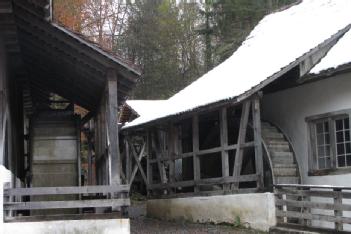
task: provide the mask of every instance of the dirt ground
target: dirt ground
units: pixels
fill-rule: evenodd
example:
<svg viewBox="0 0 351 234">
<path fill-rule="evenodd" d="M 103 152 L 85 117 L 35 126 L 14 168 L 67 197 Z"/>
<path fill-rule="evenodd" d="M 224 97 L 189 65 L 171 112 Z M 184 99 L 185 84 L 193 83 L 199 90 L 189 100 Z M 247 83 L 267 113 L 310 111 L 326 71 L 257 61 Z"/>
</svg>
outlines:
<svg viewBox="0 0 351 234">
<path fill-rule="evenodd" d="M 162 233 L 183 234 L 192 233 L 199 234 L 203 234 L 212 233 L 210 234 L 225 233 L 250 234 L 263 233 L 253 230 L 240 228 L 236 228 L 232 226 L 226 225 L 200 224 L 195 224 L 184 222 L 170 222 L 153 219 L 146 217 L 146 209 L 145 202 L 133 202 L 133 205 L 129 208 L 129 213 L 131 224 L 131 234 L 147 234 Z"/>
</svg>

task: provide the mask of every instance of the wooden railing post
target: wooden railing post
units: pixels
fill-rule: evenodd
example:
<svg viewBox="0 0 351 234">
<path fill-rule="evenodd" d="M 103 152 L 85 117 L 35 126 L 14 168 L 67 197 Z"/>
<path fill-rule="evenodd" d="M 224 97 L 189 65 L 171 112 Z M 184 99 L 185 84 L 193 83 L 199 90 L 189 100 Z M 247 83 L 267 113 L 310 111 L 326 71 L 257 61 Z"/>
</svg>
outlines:
<svg viewBox="0 0 351 234">
<path fill-rule="evenodd" d="M 342 231 L 343 229 L 343 224 L 341 220 L 341 219 L 343 215 L 343 211 L 341 210 L 342 204 L 342 190 L 338 188 L 334 188 L 333 191 L 337 193 L 336 196 L 335 198 L 334 196 L 334 205 L 337 206 L 338 209 L 335 209 L 334 212 L 335 217 L 339 219 L 337 220 L 339 221 L 335 222 L 335 229 L 338 231 Z"/>
<path fill-rule="evenodd" d="M 310 208 L 305 207 L 301 208 L 304 214 L 308 215 L 311 214 L 311 208 Z M 302 201 L 309 202 L 311 201 L 311 197 L 308 195 L 302 195 Z M 311 220 L 309 219 L 304 219 L 303 225 L 307 226 L 311 226 Z M 303 191 L 310 191 L 310 188 L 308 187 L 306 188 L 302 188 Z"/>
</svg>

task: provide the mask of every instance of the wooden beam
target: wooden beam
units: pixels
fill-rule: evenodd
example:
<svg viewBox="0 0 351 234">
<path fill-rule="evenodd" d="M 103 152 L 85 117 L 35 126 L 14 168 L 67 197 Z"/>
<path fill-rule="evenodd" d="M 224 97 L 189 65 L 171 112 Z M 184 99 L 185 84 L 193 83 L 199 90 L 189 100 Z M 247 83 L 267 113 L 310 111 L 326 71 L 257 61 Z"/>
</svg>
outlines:
<svg viewBox="0 0 351 234">
<path fill-rule="evenodd" d="M 228 177 L 229 175 L 229 163 L 228 152 L 226 149 L 228 146 L 228 138 L 227 119 L 227 109 L 224 107 L 223 107 L 220 112 L 220 133 L 221 151 L 222 171 L 222 177 Z M 223 189 L 225 190 L 228 189 L 228 186 L 224 185 Z"/>
<path fill-rule="evenodd" d="M 136 164 L 135 164 L 130 177 L 129 183 L 131 186 L 133 182 L 139 167 L 138 166 L 137 162 Z M 142 147 L 140 153 L 139 151 L 138 161 L 141 162 L 142 158 L 143 158 L 146 147 L 146 143 L 145 141 Z M 147 185 L 148 185 L 148 180 L 144 183 Z M 144 173 L 145 175 L 145 172 Z"/>
<path fill-rule="evenodd" d="M 151 185 L 153 182 L 153 175 L 151 163 L 150 161 L 152 156 L 152 135 L 150 130 L 147 130 L 147 136 L 146 140 L 147 150 L 147 180 L 149 185 Z M 148 197 L 149 195 L 150 189 L 149 191 L 148 189 Z"/>
<path fill-rule="evenodd" d="M 107 133 L 108 139 L 108 149 L 110 165 L 110 183 L 113 185 L 117 184 L 117 185 L 121 184 L 121 162 L 119 148 L 118 123 L 118 112 L 117 89 L 117 80 L 116 71 L 110 68 L 107 73 L 107 86 L 106 90 L 107 92 L 106 109 Z"/>
<path fill-rule="evenodd" d="M 255 150 L 255 162 L 256 172 L 259 176 L 258 183 L 257 181 L 257 186 L 260 190 L 264 188 L 264 178 L 263 157 L 262 144 L 261 125 L 260 104 L 260 100 L 258 96 L 257 96 L 253 99 L 252 103 L 252 107 L 253 127 L 254 132 Z"/>
<path fill-rule="evenodd" d="M 201 177 L 200 172 L 200 160 L 198 155 L 199 149 L 199 124 L 198 115 L 194 115 L 192 119 L 192 132 L 193 150 L 193 170 L 194 180 L 200 180 Z M 196 185 L 194 188 L 194 192 L 198 192 L 199 190 L 199 189 Z"/>
<path fill-rule="evenodd" d="M 125 158 L 125 162 L 126 162 L 125 166 L 126 170 L 126 182 L 129 184 L 131 184 L 131 180 L 132 172 L 131 167 L 132 169 L 132 161 L 130 157 L 130 147 L 128 139 L 128 136 L 126 136 L 124 140 Z M 130 146 L 133 147 L 133 145 Z"/>
<path fill-rule="evenodd" d="M 197 155 L 200 156 L 206 154 L 210 154 L 220 152 L 224 149 L 225 151 L 234 150 L 238 148 L 239 148 L 239 146 L 235 144 L 236 145 L 229 145 L 226 147 L 217 147 L 209 149 L 201 150 L 199 150 Z M 191 157 L 193 156 L 193 152 L 188 152 L 186 153 L 181 153 L 183 154 L 178 153 L 174 155 L 173 156 L 173 160 L 184 158 Z M 250 141 L 252 142 L 247 142 L 243 144 L 240 145 L 241 148 L 252 147 L 256 146 L 254 141 Z M 171 159 L 167 157 L 168 158 L 162 158 L 162 161 L 167 161 Z M 153 163 L 157 162 L 156 159 L 151 159 L 150 162 Z M 180 147 L 179 145 L 178 147 Z"/>
<path fill-rule="evenodd" d="M 140 162 L 144 152 L 144 146 L 142 149 L 139 155 L 139 157 L 137 157 L 137 154 L 133 145 L 131 145 L 132 152 L 131 152 L 136 163 L 137 168 L 138 167 L 144 181 L 147 186 L 148 186 L 148 181 L 144 171 Z M 132 174 L 133 178 L 132 177 L 133 181 L 136 173 L 136 171 L 134 168 L 133 172 L 134 176 Z M 134 172 L 135 170 L 135 174 Z M 131 181 L 132 183 L 132 180 Z"/>
<path fill-rule="evenodd" d="M 167 183 L 167 179 L 164 162 L 166 161 L 162 161 L 162 159 L 165 155 L 165 144 L 164 146 L 165 141 L 164 137 L 162 134 L 162 130 L 157 130 L 156 136 L 158 140 L 158 145 L 156 145 L 156 156 L 158 167 L 160 172 L 161 178 L 162 183 Z"/>
<path fill-rule="evenodd" d="M 4 210 L 33 210 L 54 209 L 65 209 L 78 208 L 101 207 L 111 207 L 130 206 L 130 199 L 119 199 L 103 199 L 85 200 L 81 200 L 59 201 L 44 201 L 22 202 L 12 202 L 4 203 Z"/>
<path fill-rule="evenodd" d="M 94 111 L 91 111 L 85 115 L 85 116 L 81 119 L 80 124 L 82 128 L 87 122 L 93 118 L 96 114 Z"/>
<path fill-rule="evenodd" d="M 82 194 L 105 193 L 110 193 L 129 192 L 130 186 L 128 185 L 98 185 L 94 186 L 84 186 L 78 187 L 80 186 L 64 187 L 42 187 L 20 188 L 14 188 L 4 189 L 4 196 L 22 196 L 45 195 L 59 195 L 78 194 Z"/>
<path fill-rule="evenodd" d="M 178 141 L 177 128 L 172 124 L 170 124 L 168 129 L 168 149 L 169 167 L 169 182 L 171 183 L 175 182 L 175 164 L 174 157 L 178 152 L 177 153 L 178 147 Z"/>
<path fill-rule="evenodd" d="M 247 175 L 242 175 L 239 177 L 235 178 L 231 176 L 225 177 L 212 178 L 202 179 L 194 181 L 195 180 L 182 181 L 178 181 L 173 183 L 161 184 L 154 184 L 149 187 L 152 189 L 161 189 L 183 187 L 197 186 L 204 185 L 217 185 L 236 182 L 247 182 L 256 181 L 258 176 L 256 175 L 258 174 L 251 174 Z"/>
<path fill-rule="evenodd" d="M 248 100 L 249 101 L 245 101 L 242 105 L 242 111 L 241 115 L 239 131 L 238 140 L 237 144 L 239 147 L 236 151 L 234 163 L 233 168 L 233 177 L 239 177 L 241 173 L 243 157 L 244 150 L 241 146 L 245 141 L 247 128 L 251 102 Z M 233 186 L 234 190 L 238 189 L 239 183 L 234 183 Z"/>
</svg>

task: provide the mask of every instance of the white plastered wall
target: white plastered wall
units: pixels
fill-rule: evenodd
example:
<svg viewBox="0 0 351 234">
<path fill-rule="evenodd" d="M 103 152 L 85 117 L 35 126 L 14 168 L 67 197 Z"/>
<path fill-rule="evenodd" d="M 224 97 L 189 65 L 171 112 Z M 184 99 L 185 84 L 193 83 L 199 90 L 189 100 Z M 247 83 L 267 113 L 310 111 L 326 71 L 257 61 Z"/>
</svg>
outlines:
<svg viewBox="0 0 351 234">
<path fill-rule="evenodd" d="M 302 178 L 302 183 L 307 184 L 323 185 L 346 186 L 351 186 L 351 174 L 349 173 L 335 175 L 317 176 L 308 176 L 308 137 L 309 139 L 308 127 L 305 118 L 311 116 L 347 109 L 351 109 L 351 73 L 347 73 L 322 80 L 271 94 L 264 95 L 262 102 L 262 118 L 278 126 L 291 141 L 297 160 Z M 331 227 L 333 225 L 327 225 L 323 222 L 322 226 L 327 226 Z M 351 216 L 348 212 L 344 212 L 344 215 Z M 328 213 L 333 216 L 333 211 Z M 327 203 L 332 201 L 323 201 Z M 349 226 L 347 230 L 351 230 Z"/>
</svg>

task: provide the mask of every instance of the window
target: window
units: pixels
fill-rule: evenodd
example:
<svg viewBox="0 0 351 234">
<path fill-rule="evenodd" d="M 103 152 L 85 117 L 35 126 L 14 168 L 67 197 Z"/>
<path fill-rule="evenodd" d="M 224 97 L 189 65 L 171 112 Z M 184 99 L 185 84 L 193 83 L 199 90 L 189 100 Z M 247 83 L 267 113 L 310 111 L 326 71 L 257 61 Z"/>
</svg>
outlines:
<svg viewBox="0 0 351 234">
<path fill-rule="evenodd" d="M 329 122 L 327 121 L 323 121 L 316 123 L 316 152 L 316 153 L 318 161 L 318 168 L 320 169 L 324 169 L 331 168 L 331 155 L 330 148 L 331 150 L 330 143 L 330 137 Z"/>
<path fill-rule="evenodd" d="M 336 145 L 336 151 L 337 161 L 338 167 L 346 167 L 351 166 L 351 151 L 350 134 L 349 121 L 349 117 L 335 120 L 335 125 Z"/>
<path fill-rule="evenodd" d="M 333 169 L 351 167 L 351 151 L 350 128 L 350 120 L 348 114 L 340 114 L 336 115 L 331 115 L 327 116 L 325 115 L 321 118 L 315 118 L 309 121 L 311 137 L 312 159 L 312 165 L 310 167 L 317 170 Z"/>
</svg>

